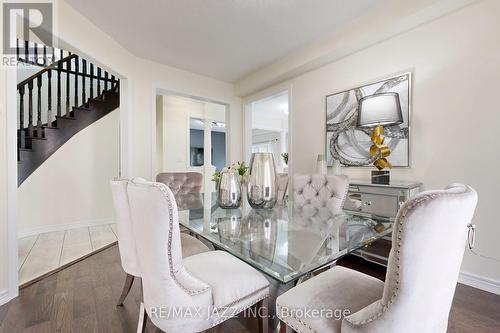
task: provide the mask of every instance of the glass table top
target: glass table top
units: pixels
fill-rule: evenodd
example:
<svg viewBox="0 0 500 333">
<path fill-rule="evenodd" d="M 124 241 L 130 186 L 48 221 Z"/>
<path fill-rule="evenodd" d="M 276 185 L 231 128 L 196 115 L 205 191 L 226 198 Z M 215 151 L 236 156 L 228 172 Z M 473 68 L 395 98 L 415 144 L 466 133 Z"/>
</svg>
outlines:
<svg viewBox="0 0 500 333">
<path fill-rule="evenodd" d="M 222 209 L 217 204 L 215 195 L 187 194 L 176 196 L 179 213 L 179 223 L 190 231 L 209 241 L 217 247 L 225 250 L 249 264 L 279 281 L 285 283 L 295 280 L 306 274 L 331 263 L 342 257 L 391 233 L 393 223 L 373 218 L 357 216 L 343 212 L 333 213 L 326 208 L 315 208 L 309 205 L 300 207 L 289 201 L 285 206 L 277 206 L 269 210 L 252 210 L 244 197 L 239 209 Z"/>
</svg>

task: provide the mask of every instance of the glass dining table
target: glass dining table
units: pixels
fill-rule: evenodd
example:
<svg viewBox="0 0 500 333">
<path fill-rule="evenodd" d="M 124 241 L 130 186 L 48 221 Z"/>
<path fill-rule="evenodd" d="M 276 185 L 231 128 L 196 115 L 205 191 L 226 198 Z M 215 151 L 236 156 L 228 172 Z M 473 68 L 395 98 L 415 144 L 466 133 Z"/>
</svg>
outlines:
<svg viewBox="0 0 500 333">
<path fill-rule="evenodd" d="M 299 206 L 290 201 L 285 205 L 276 205 L 273 209 L 261 210 L 252 209 L 244 198 L 239 209 L 223 209 L 218 206 L 215 194 L 210 195 L 196 194 L 176 195 L 180 224 L 191 233 L 212 243 L 214 247 L 226 251 L 247 263 L 282 284 L 291 284 L 319 269 L 333 264 L 339 259 L 391 233 L 392 222 L 374 217 L 352 215 L 343 211 L 333 212 L 325 207 L 314 207 L 310 205 Z"/>
</svg>

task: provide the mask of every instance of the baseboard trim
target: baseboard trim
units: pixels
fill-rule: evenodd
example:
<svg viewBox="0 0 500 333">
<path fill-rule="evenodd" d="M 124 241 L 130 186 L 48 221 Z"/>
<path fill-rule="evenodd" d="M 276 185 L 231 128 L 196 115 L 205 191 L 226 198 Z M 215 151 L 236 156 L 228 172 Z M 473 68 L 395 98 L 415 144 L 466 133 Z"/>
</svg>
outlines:
<svg viewBox="0 0 500 333">
<path fill-rule="evenodd" d="M 460 273 L 458 282 L 481 290 L 500 295 L 500 281 L 487 278 L 470 273 L 461 271 Z"/>
<path fill-rule="evenodd" d="M 42 226 L 24 230 L 19 230 L 18 234 L 18 238 L 28 237 L 31 236 L 51 232 L 61 231 L 73 229 L 87 227 L 97 226 L 114 223 L 114 218 L 107 218 L 105 219 L 100 219 L 80 222 L 76 222 L 67 224 L 62 224 Z"/>
<path fill-rule="evenodd" d="M 1 305 L 5 304 L 11 300 L 11 298 L 9 294 L 8 290 L 3 290 L 1 291 L 0 292 L 0 305 Z"/>
</svg>

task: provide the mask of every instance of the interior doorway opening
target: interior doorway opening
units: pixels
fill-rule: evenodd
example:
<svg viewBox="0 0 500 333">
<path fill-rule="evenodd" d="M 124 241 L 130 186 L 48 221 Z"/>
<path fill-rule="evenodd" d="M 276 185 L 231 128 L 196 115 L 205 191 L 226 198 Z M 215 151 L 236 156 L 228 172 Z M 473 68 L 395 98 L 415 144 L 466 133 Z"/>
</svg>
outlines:
<svg viewBox="0 0 500 333">
<path fill-rule="evenodd" d="M 214 173 L 221 170 L 227 163 L 227 137 L 226 124 L 228 105 L 204 100 L 200 98 L 184 96 L 173 94 L 157 94 L 156 99 L 156 171 L 154 177 L 159 173 L 184 172 L 200 172 L 203 176 L 203 192 L 215 192 L 215 185 L 211 180 Z"/>
<path fill-rule="evenodd" d="M 264 152 L 273 154 L 277 172 L 280 173 L 288 173 L 289 159 L 288 161 L 289 146 L 289 95 L 287 90 L 286 90 L 261 99 L 250 102 L 245 107 L 246 117 L 247 147 L 248 160 L 251 153 Z"/>
</svg>

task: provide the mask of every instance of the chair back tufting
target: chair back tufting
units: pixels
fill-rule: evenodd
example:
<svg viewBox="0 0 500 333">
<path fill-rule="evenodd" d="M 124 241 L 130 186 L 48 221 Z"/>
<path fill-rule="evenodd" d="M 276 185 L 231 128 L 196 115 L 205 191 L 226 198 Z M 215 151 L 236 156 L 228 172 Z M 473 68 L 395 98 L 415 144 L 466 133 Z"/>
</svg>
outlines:
<svg viewBox="0 0 500 333">
<path fill-rule="evenodd" d="M 182 195 L 192 193 L 201 193 L 203 184 L 203 174 L 196 172 L 165 172 L 163 173 L 159 173 L 156 178 L 156 181 L 164 184 L 168 186 L 174 195 Z"/>
<path fill-rule="evenodd" d="M 318 208 L 326 208 L 330 211 L 336 213 L 340 213 L 343 206 L 349 185 L 347 176 L 341 175 L 303 174 L 296 174 L 294 177 L 294 181 L 293 185 L 294 189 L 293 194 L 293 201 L 295 206 L 303 208 L 311 207 Z"/>
</svg>

